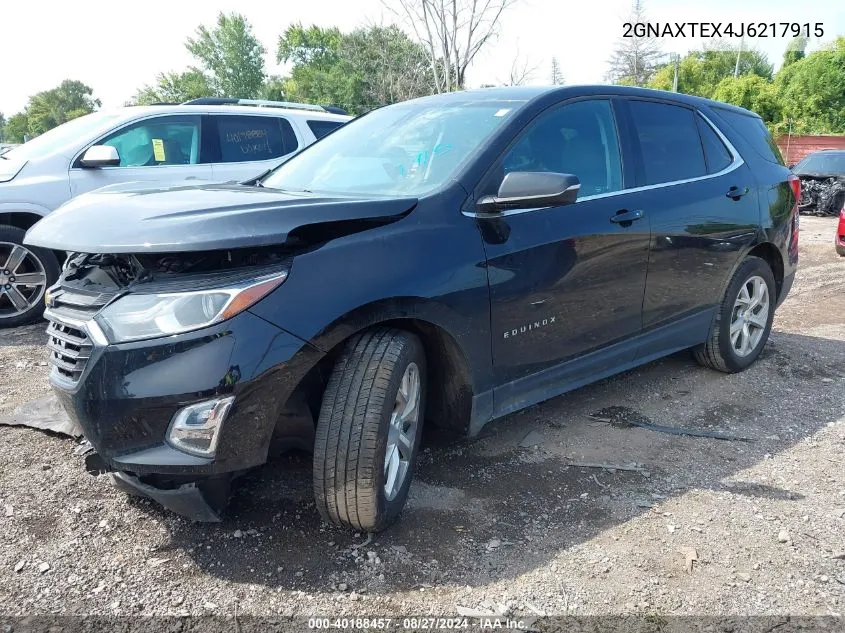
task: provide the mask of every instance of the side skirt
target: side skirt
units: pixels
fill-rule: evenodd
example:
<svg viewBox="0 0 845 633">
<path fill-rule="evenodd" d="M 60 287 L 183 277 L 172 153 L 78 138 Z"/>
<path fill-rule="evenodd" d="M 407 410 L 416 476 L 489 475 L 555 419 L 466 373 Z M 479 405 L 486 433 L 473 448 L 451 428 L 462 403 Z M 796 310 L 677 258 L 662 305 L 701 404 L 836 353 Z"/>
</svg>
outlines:
<svg viewBox="0 0 845 633">
<path fill-rule="evenodd" d="M 717 309 L 712 307 L 614 344 L 514 381 L 501 385 L 493 390 L 478 394 L 474 397 L 472 415 L 469 428 L 469 436 L 475 436 L 488 422 L 597 381 L 705 342 Z"/>
</svg>

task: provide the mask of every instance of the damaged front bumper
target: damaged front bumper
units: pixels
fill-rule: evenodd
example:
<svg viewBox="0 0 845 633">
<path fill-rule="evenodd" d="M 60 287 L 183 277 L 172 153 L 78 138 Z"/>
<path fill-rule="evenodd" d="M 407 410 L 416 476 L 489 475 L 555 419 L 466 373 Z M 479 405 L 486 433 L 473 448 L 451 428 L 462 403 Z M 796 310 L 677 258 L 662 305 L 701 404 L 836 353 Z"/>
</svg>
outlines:
<svg viewBox="0 0 845 633">
<path fill-rule="evenodd" d="M 804 215 L 835 216 L 839 214 L 845 205 L 845 177 L 827 177 L 803 175 L 798 175 L 801 185 L 801 197 L 799 203 L 799 211 Z"/>
<path fill-rule="evenodd" d="M 294 336 L 247 311 L 212 327 L 182 335 L 115 345 L 89 343 L 82 362 L 70 372 L 56 365 L 49 376 L 54 390 L 71 419 L 77 422 L 94 451 L 86 457 L 86 465 L 91 472 L 108 472 L 119 489 L 154 500 L 175 513 L 200 521 L 218 521 L 228 498 L 228 485 L 233 476 L 266 462 L 272 437 L 286 432 L 279 428 L 280 415 L 294 387 L 321 354 Z M 191 454 L 169 440 L 169 431 L 175 415 L 189 406 L 226 396 L 235 399 L 221 425 L 213 454 L 207 456 Z"/>
<path fill-rule="evenodd" d="M 110 476 L 115 486 L 127 494 L 143 497 L 157 502 L 165 508 L 177 514 L 199 522 L 220 522 L 222 510 L 228 501 L 229 480 L 225 478 L 212 483 L 219 488 L 213 489 L 202 482 L 187 482 L 174 488 L 166 489 L 142 482 L 138 477 L 124 472 L 111 472 Z"/>
</svg>

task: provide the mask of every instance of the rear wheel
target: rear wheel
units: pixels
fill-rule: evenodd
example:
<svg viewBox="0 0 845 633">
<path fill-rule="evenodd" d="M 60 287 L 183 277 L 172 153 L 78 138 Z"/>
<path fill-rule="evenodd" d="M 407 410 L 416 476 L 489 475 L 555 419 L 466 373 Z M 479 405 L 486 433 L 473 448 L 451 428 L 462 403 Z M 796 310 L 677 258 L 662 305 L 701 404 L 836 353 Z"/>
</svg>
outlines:
<svg viewBox="0 0 845 633">
<path fill-rule="evenodd" d="M 324 394 L 316 432 L 313 475 L 316 506 L 323 518 L 340 525 L 370 532 L 382 530 L 397 519 L 406 501 L 421 437 L 426 385 L 426 365 L 423 347 L 417 337 L 405 331 L 389 328 L 377 328 L 356 336 L 348 344 L 336 364 Z"/>
<path fill-rule="evenodd" d="M 697 361 L 704 366 L 728 373 L 743 371 L 758 358 L 769 336 L 776 302 L 776 286 L 772 272 L 767 262 L 757 257 L 749 257 L 740 266 L 731 280 L 713 324 L 707 342 L 694 350 Z"/>
<path fill-rule="evenodd" d="M 17 227 L 0 224 L 0 327 L 11 327 L 28 324 L 42 317 L 44 309 L 44 295 L 47 288 L 55 282 L 59 274 L 59 263 L 53 251 L 22 245 L 26 231 Z"/>
</svg>

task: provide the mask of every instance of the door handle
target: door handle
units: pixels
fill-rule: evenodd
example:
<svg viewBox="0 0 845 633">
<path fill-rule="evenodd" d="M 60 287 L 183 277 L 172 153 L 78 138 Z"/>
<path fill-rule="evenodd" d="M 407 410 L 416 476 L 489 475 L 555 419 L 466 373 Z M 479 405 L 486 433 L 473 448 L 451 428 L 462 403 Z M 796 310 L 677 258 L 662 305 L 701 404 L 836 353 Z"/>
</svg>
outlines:
<svg viewBox="0 0 845 633">
<path fill-rule="evenodd" d="M 614 223 L 625 224 L 629 224 L 644 217 L 644 212 L 641 210 L 620 210 L 615 215 L 610 218 L 610 221 Z"/>
<path fill-rule="evenodd" d="M 741 189 L 735 186 L 731 186 L 725 196 L 729 198 L 736 201 L 749 192 L 749 188 L 745 187 Z"/>
</svg>

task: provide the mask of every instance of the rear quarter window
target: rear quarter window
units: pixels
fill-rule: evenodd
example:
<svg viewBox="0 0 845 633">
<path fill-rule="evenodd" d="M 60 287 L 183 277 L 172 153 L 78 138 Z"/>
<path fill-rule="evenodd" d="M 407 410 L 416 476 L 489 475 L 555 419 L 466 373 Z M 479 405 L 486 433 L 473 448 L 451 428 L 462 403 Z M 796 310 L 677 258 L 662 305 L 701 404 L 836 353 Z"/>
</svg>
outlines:
<svg viewBox="0 0 845 633">
<path fill-rule="evenodd" d="M 754 151 L 767 161 L 781 165 L 785 164 L 778 147 L 762 120 L 758 117 L 720 108 L 714 108 L 722 119 L 751 146 Z"/>
<path fill-rule="evenodd" d="M 324 137 L 339 127 L 345 122 L 339 121 L 313 120 L 308 120 L 307 124 L 311 131 L 318 140 Z"/>
<path fill-rule="evenodd" d="M 216 118 L 220 156 L 220 163 L 260 161 L 277 158 L 288 154 L 297 149 L 297 140 L 289 122 L 283 118 L 267 116 L 229 115 L 221 115 Z"/>
</svg>

